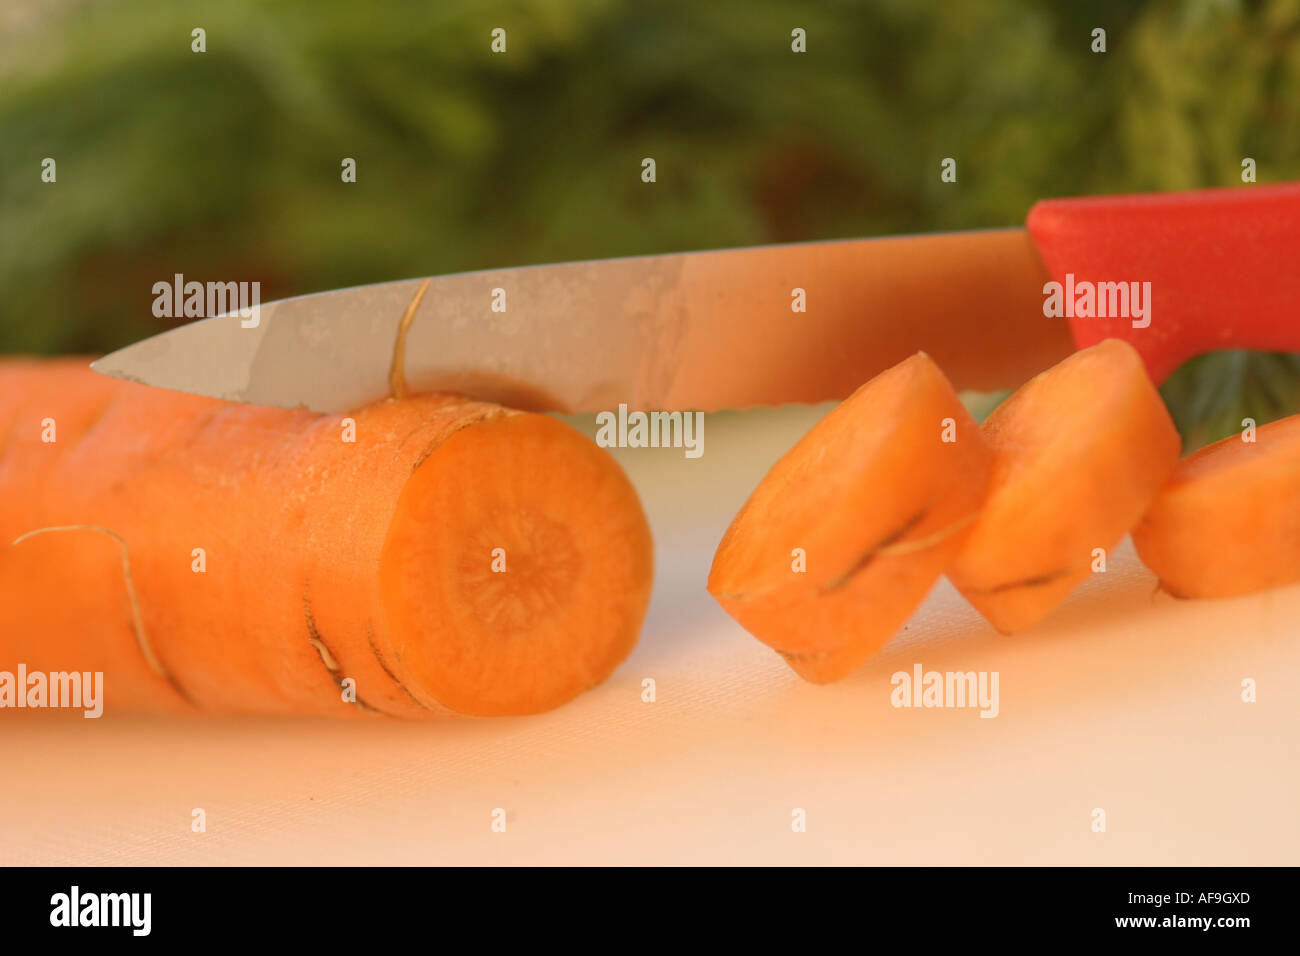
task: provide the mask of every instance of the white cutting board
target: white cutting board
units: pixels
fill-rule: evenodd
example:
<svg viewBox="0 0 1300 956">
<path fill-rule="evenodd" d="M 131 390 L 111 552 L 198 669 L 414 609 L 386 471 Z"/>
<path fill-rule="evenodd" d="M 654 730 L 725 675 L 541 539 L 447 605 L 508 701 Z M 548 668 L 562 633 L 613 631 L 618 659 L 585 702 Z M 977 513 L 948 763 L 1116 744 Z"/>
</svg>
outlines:
<svg viewBox="0 0 1300 956">
<path fill-rule="evenodd" d="M 805 684 L 721 611 L 703 589 L 713 549 L 732 515 L 770 464 L 827 409 L 820 406 L 706 416 L 704 456 L 690 461 L 673 448 L 619 451 L 651 516 L 657 547 L 657 588 L 641 644 L 609 682 L 556 712 L 531 718 L 410 723 L 239 719 L 58 718 L 0 715 L 0 864 L 680 863 L 1079 864 L 1300 864 L 1300 587 L 1217 602 L 1181 602 L 1159 593 L 1127 544 L 1047 622 L 1019 636 L 1000 637 L 943 581 L 884 653 L 847 681 L 822 687 Z M 976 711 L 892 708 L 890 675 L 920 663 L 926 670 L 999 672 L 999 716 L 981 720 Z M 1256 681 L 1257 702 L 1242 702 L 1242 680 Z M 642 702 L 643 679 L 654 678 L 657 702 Z M 206 833 L 191 832 L 193 809 L 206 813 Z M 1093 832 L 1094 809 L 1106 811 L 1106 832 Z M 495 809 L 504 810 L 505 833 L 492 830 Z M 792 829 L 796 809 L 804 811 L 805 832 Z"/>
</svg>

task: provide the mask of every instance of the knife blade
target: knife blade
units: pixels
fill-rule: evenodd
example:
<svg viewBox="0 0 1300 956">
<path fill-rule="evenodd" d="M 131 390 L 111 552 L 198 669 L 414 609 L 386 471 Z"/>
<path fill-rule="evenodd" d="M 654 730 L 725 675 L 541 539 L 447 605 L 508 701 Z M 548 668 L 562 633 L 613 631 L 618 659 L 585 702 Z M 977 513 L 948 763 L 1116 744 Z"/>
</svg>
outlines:
<svg viewBox="0 0 1300 956">
<path fill-rule="evenodd" d="M 615 409 L 712 410 L 843 398 L 868 379 L 919 349 L 930 353 L 960 389 L 990 390 L 1015 386 L 1074 349 L 1065 320 L 1044 317 L 1042 289 L 1048 275 L 1026 230 L 1013 228 L 896 237 L 812 242 L 487 270 L 432 277 L 406 334 L 404 372 L 412 391 L 452 391 L 529 410 L 575 412 Z M 255 325 L 235 312 L 196 321 L 123 348 L 92 363 L 97 372 L 142 383 L 229 400 L 337 413 L 386 397 L 399 323 L 423 280 L 410 279 L 301 296 L 262 305 Z"/>
</svg>

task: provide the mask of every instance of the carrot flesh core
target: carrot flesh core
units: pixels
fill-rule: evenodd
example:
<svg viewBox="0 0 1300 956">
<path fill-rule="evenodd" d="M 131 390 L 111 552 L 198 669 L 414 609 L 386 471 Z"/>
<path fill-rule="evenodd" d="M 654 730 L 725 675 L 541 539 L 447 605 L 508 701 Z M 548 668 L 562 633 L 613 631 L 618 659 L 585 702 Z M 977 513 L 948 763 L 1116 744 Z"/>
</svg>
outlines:
<svg viewBox="0 0 1300 956">
<path fill-rule="evenodd" d="M 380 574 L 385 607 L 398 655 L 435 699 L 461 713 L 487 716 L 544 711 L 603 680 L 634 647 L 649 597 L 652 570 L 648 531 L 633 489 L 604 452 L 553 418 L 516 415 L 462 430 L 444 441 L 413 475 L 398 502 L 383 550 Z"/>
<path fill-rule="evenodd" d="M 1174 468 L 1180 450 L 1180 437 L 1136 350 L 1122 340 L 1110 339 L 1076 353 L 1027 383 L 995 409 L 983 425 L 983 434 L 996 453 L 991 489 L 980 516 L 948 574 L 953 584 L 999 632 L 1010 633 L 1032 626 L 1044 618 L 1093 572 L 1099 549 L 1106 553 L 1133 527 Z"/>
<path fill-rule="evenodd" d="M 1133 531 L 1134 544 L 1143 563 L 1156 574 L 1166 591 L 1183 598 L 1215 598 L 1242 595 L 1300 581 L 1300 414 L 1257 427 L 1253 443 L 1234 435 L 1201 449 L 1184 459 Z"/>
<path fill-rule="evenodd" d="M 425 395 L 376 403 L 343 416 L 234 404 L 107 379 L 88 370 L 83 360 L 0 362 L 0 501 L 0 640 L 0 669 L 103 671 L 107 709 L 125 711 L 427 715 L 525 713 L 554 707 L 605 677 L 632 647 L 648 604 L 652 565 L 650 533 L 634 490 L 612 457 L 563 422 L 450 395 Z M 37 529 L 78 525 L 107 528 L 126 545 L 145 640 L 162 673 L 143 654 L 123 574 L 123 547 L 109 535 L 83 530 L 52 532 L 9 543 Z M 428 589 L 395 596 L 387 592 L 398 566 Z M 477 616 L 508 624 L 494 645 L 484 622 L 478 643 L 464 640 Z M 57 422 L 57 441 L 42 440 L 43 420 Z M 504 573 L 493 572 L 493 548 L 504 549 Z M 602 568 L 601 591 L 590 568 Z"/>
<path fill-rule="evenodd" d="M 885 643 L 913 612 L 960 546 L 985 493 L 993 459 L 979 429 L 931 358 L 920 352 L 869 381 L 824 418 L 769 471 L 731 523 L 715 554 L 707 588 L 725 609 L 752 634 L 778 651 L 798 674 L 816 683 L 845 677 Z"/>
</svg>

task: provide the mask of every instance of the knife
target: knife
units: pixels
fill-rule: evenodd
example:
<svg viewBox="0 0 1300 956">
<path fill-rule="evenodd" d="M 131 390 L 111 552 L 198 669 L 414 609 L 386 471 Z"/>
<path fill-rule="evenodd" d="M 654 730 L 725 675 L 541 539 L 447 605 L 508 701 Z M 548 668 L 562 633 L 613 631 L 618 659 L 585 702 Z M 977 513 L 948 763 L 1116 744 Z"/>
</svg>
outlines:
<svg viewBox="0 0 1300 956">
<path fill-rule="evenodd" d="M 412 391 L 453 391 L 531 411 L 585 412 L 617 408 L 712 410 L 843 398 L 872 376 L 918 350 L 929 352 L 958 388 L 985 391 L 1014 387 L 1079 347 L 1116 335 L 1137 347 L 1157 383 L 1195 353 L 1229 347 L 1300 351 L 1300 183 L 1174 193 L 1045 200 L 1031 208 L 1026 227 L 776 245 L 488 270 L 389 282 L 291 298 L 260 306 L 255 321 L 235 312 L 193 322 L 126 347 L 92 363 L 97 372 L 142 383 L 229 400 L 338 413 L 388 396 L 399 326 L 406 324 L 402 369 Z"/>
</svg>

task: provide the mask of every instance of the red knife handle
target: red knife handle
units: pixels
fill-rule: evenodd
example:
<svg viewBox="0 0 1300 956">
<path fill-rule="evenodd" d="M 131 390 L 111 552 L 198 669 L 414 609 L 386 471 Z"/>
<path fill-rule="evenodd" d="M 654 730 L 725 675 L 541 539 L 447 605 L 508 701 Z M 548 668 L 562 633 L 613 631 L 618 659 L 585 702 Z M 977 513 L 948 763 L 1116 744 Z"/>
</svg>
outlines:
<svg viewBox="0 0 1300 956">
<path fill-rule="evenodd" d="M 1030 210 L 1026 224 L 1053 282 L 1058 283 L 1076 344 L 1081 348 L 1111 337 L 1126 339 L 1140 352 L 1153 379 L 1159 384 L 1187 359 L 1207 351 L 1230 348 L 1300 352 L 1300 182 L 1169 193 L 1056 199 L 1039 202 Z M 1121 289 L 1100 283 L 1128 283 L 1130 292 L 1150 289 L 1146 316 L 1097 314 L 1123 305 Z M 1048 300 L 1057 287 L 1044 290 L 1045 309 L 1056 309 Z"/>
</svg>

